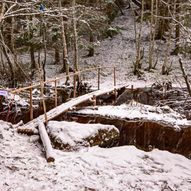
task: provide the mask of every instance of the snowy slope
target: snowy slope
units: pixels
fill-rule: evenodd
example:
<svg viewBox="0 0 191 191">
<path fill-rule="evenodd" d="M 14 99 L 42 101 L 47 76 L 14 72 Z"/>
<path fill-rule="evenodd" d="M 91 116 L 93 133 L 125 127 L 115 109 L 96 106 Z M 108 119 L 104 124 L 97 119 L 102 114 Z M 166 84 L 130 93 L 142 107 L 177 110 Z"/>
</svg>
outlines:
<svg viewBox="0 0 191 191">
<path fill-rule="evenodd" d="M 182 156 L 164 151 L 154 150 L 152 152 L 148 152 L 141 151 L 132 146 L 116 147 L 117 148 L 106 149 L 95 147 L 77 152 L 65 153 L 61 151 L 55 150 L 56 156 L 56 162 L 51 164 L 47 163 L 42 152 L 42 148 L 39 143 L 31 142 L 29 137 L 17 134 L 15 129 L 10 128 L 10 126 L 0 122 L 0 191 L 61 191 L 65 190 L 70 191 L 78 191 L 93 190 L 106 191 L 110 190 L 117 191 L 141 190 L 146 191 L 174 190 L 181 191 L 191 191 L 191 161 L 188 159 Z"/>
</svg>

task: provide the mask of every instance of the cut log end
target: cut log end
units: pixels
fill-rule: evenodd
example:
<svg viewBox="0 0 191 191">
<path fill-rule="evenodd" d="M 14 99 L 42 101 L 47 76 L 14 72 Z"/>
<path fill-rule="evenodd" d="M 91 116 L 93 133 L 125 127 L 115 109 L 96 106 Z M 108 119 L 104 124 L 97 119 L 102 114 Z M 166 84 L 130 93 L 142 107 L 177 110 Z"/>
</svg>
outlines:
<svg viewBox="0 0 191 191">
<path fill-rule="evenodd" d="M 35 128 L 30 128 L 32 129 L 28 128 L 18 127 L 17 132 L 20 134 L 26 134 L 30 136 L 33 135 L 37 135 L 38 134 L 38 130 Z"/>
<path fill-rule="evenodd" d="M 48 163 L 55 162 L 55 158 L 51 156 L 49 156 L 48 158 L 47 156 L 47 161 Z"/>
</svg>

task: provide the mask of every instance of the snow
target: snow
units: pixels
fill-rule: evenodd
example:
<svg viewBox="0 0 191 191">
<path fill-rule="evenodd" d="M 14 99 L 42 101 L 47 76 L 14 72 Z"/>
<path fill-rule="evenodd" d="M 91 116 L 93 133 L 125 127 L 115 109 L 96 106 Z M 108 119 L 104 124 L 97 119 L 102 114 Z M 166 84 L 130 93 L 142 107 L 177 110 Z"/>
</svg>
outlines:
<svg viewBox="0 0 191 191">
<path fill-rule="evenodd" d="M 82 109 L 78 111 L 77 112 L 77 113 L 84 114 L 89 114 L 100 115 L 113 118 L 130 119 L 143 119 L 148 120 L 159 121 L 170 124 L 175 128 L 178 129 L 183 126 L 191 125 L 191 121 L 186 119 L 184 116 L 176 112 L 169 107 L 167 106 L 160 107 L 147 105 L 142 104 L 133 100 L 128 104 L 123 104 L 119 106 L 100 106 L 95 109 L 89 108 Z"/>
<path fill-rule="evenodd" d="M 20 96 L 15 94 L 9 93 L 7 99 L 10 103 L 15 103 L 16 105 L 25 107 L 29 106 L 29 104 L 25 99 L 20 97 Z"/>
<path fill-rule="evenodd" d="M 80 143 L 84 142 L 85 139 L 89 137 L 93 137 L 97 135 L 98 134 L 100 130 L 104 130 L 109 131 L 114 130 L 117 132 L 119 132 L 119 130 L 113 125 L 92 124 L 79 124 L 81 123 L 62 121 L 63 122 L 53 121 L 49 121 L 47 127 L 48 131 L 52 133 L 50 134 L 54 137 L 55 137 L 60 140 L 64 144 L 69 144 L 70 146 L 74 146 L 78 143 Z"/>
<path fill-rule="evenodd" d="M 160 151 L 156 149 L 150 152 L 146 152 L 139 150 L 133 146 L 127 146 L 103 149 L 104 148 L 94 147 L 78 152 L 64 152 L 56 150 L 55 149 L 56 159 L 55 163 L 47 163 L 43 153 L 41 145 L 37 142 L 30 142 L 30 137 L 23 135 L 19 135 L 16 133 L 16 129 L 8 128 L 9 124 L 1 122 L 0 128 L 3 136 L 0 140 L 0 190 L 5 191 L 36 191 L 40 190 L 53 191 L 73 191 L 96 190 L 104 191 L 113 190 L 129 191 L 133 190 L 154 191 L 168 190 L 187 191 L 191 191 L 191 160 L 177 154 L 173 154 L 166 151 Z"/>
<path fill-rule="evenodd" d="M 48 164 L 45 159 L 42 146 L 37 141 L 38 137 L 34 136 L 30 138 L 24 135 L 18 135 L 12 125 L 4 122 L 0 121 L 0 191 L 36 191 L 40 190 L 47 191 L 75 191 L 95 190 L 106 191 L 111 190 L 118 191 L 129 191 L 133 190 L 154 191 L 168 190 L 187 191 L 191 191 L 191 160 L 177 154 L 173 154 L 166 151 L 160 151 L 156 149 L 150 152 L 146 152 L 139 150 L 133 146 L 125 146 L 106 149 L 95 147 L 80 151 L 67 153 L 55 150 L 56 156 L 56 162 Z M 116 65 L 117 84 L 134 85 L 135 88 L 138 87 L 150 86 L 153 82 L 169 80 L 181 86 L 183 81 L 182 74 L 178 66 L 177 57 L 170 56 L 169 64 L 173 60 L 172 71 L 169 76 L 161 76 L 160 72 L 163 56 L 166 50 L 164 44 L 157 47 L 159 54 L 159 62 L 155 71 L 149 73 L 145 72 L 139 80 L 132 73 L 132 64 L 135 58 L 135 49 L 132 11 L 128 10 L 124 10 L 124 15 L 117 18 L 112 25 L 121 28 L 121 33 L 112 39 L 107 39 L 100 42 L 100 46 L 96 50 L 96 55 L 91 58 L 81 58 L 80 63 L 82 68 L 92 67 L 92 65 L 99 66 L 111 66 Z M 165 121 L 173 124 L 175 128 L 181 125 L 190 125 L 190 121 L 188 121 L 178 114 L 168 108 L 169 112 L 165 113 L 165 108 L 146 106 L 136 103 L 131 103 L 131 105 L 111 106 L 98 107 L 98 111 L 89 109 L 79 111 L 90 114 L 91 113 L 113 117 L 129 118 L 130 119 L 138 118 Z M 111 69 L 103 70 L 101 73 L 101 90 L 113 85 L 113 75 Z M 51 78 L 56 76 L 60 70 L 60 66 L 50 65 L 46 65 L 47 75 Z M 143 44 L 146 53 L 148 50 L 148 42 L 144 41 L 148 35 L 148 26 L 145 25 L 143 31 Z M 97 82 L 97 74 L 89 74 L 91 75 L 83 77 L 96 86 Z M 144 70 L 147 66 L 147 60 L 145 59 L 143 65 Z M 187 61 L 187 67 L 189 70 L 189 61 Z M 80 131 L 78 137 L 84 130 Z M 14 99 L 11 95 L 10 100 Z M 29 55 L 25 59 L 29 59 Z M 16 102 L 20 100 L 19 97 Z"/>
</svg>

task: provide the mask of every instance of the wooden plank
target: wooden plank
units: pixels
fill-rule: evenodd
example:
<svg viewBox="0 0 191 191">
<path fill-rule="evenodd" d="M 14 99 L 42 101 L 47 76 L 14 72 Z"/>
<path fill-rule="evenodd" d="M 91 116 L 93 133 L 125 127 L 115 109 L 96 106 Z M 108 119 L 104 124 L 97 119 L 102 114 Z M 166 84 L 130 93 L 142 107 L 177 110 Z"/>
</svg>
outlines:
<svg viewBox="0 0 191 191">
<path fill-rule="evenodd" d="M 105 94 L 113 92 L 115 89 L 116 91 L 126 87 L 128 86 L 113 86 L 115 87 L 111 88 L 100 90 L 83 95 L 76 98 L 71 99 L 71 100 L 56 107 L 46 113 L 48 121 L 55 118 L 56 117 L 76 106 L 93 98 L 94 97 L 100 96 Z M 22 131 L 22 129 L 30 129 L 36 131 L 36 127 L 38 126 L 39 121 L 44 123 L 46 122 L 44 114 L 42 116 L 41 114 L 38 118 L 34 119 L 23 126 L 19 128 L 18 127 L 18 131 Z"/>
</svg>

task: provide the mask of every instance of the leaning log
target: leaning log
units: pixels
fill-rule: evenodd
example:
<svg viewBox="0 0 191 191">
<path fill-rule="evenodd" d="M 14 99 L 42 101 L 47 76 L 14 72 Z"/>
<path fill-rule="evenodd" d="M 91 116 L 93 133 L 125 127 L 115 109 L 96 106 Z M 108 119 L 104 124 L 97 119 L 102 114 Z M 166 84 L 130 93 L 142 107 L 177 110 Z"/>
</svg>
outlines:
<svg viewBox="0 0 191 191">
<path fill-rule="evenodd" d="M 53 149 L 48 135 L 44 124 L 43 122 L 39 122 L 38 125 L 38 126 L 40 137 L 42 141 L 46 154 L 47 163 L 48 162 L 54 162 L 55 160 L 54 156 L 53 155 Z"/>
</svg>

